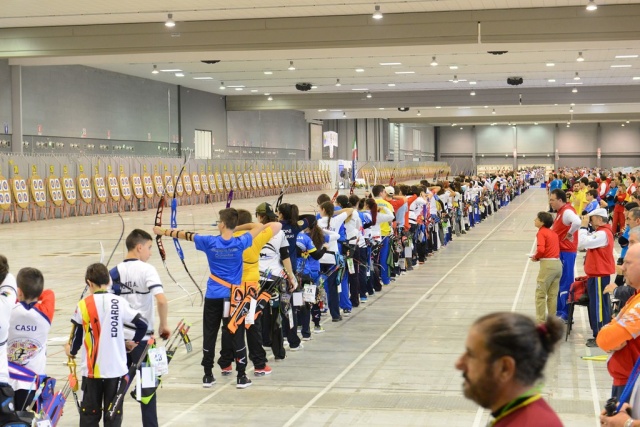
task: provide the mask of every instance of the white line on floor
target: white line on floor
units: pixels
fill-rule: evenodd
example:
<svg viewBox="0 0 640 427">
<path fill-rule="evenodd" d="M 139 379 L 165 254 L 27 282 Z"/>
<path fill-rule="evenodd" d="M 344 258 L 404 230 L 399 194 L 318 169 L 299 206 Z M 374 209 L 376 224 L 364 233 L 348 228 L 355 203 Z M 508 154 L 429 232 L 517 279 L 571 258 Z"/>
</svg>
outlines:
<svg viewBox="0 0 640 427">
<path fill-rule="evenodd" d="M 600 415 L 600 400 L 598 390 L 596 384 L 594 369 L 593 365 L 593 361 L 587 360 L 587 364 L 589 377 L 589 381 L 590 385 L 595 416 L 594 418 L 596 427 L 600 425 L 599 417 Z M 586 328 L 587 322 L 585 319 L 585 310 L 580 309 L 580 316 L 582 323 Z M 586 356 L 592 356 L 591 351 L 588 346 L 584 348 L 586 348 L 585 352 Z M 590 331 L 590 328 L 587 329 Z"/>
<path fill-rule="evenodd" d="M 333 380 L 326 386 L 313 398 L 292 416 L 282 427 L 290 427 L 315 403 L 331 389 L 346 375 L 369 353 L 384 339 L 408 316 L 455 270 L 486 240 L 526 202 L 534 195 L 533 191 L 530 196 L 524 200 L 469 251 L 446 273 L 427 291 L 396 321 L 375 341 L 366 349 Z"/>
</svg>

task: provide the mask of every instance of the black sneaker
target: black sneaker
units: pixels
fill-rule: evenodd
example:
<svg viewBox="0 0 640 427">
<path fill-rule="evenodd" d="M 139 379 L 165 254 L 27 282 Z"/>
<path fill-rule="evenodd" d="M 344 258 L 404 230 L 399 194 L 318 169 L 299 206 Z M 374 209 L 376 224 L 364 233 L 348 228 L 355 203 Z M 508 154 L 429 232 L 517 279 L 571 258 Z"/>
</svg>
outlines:
<svg viewBox="0 0 640 427">
<path fill-rule="evenodd" d="M 588 347 L 598 347 L 597 343 L 595 338 L 590 338 L 592 339 L 588 339 L 585 344 Z"/>
<path fill-rule="evenodd" d="M 338 322 L 343 320 L 342 316 L 338 316 L 340 317 L 334 318 L 333 317 L 332 322 Z"/>
<path fill-rule="evenodd" d="M 246 375 L 241 376 L 243 377 L 238 377 L 237 380 L 237 385 L 236 387 L 240 389 L 243 389 L 251 386 L 252 384 L 251 380 L 248 379 Z"/>
<path fill-rule="evenodd" d="M 216 381 L 213 375 L 208 375 L 206 374 L 203 376 L 202 385 L 205 388 L 211 388 L 216 382 Z"/>
</svg>

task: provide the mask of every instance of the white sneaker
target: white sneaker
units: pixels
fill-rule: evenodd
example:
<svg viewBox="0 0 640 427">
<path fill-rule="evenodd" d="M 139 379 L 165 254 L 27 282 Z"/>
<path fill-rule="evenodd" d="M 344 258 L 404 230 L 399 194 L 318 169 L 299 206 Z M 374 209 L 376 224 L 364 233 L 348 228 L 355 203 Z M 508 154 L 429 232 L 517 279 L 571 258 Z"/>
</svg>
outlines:
<svg viewBox="0 0 640 427">
<path fill-rule="evenodd" d="M 312 336 L 308 336 L 310 337 L 304 337 L 303 336 L 302 341 L 308 341 L 312 340 Z"/>
<path fill-rule="evenodd" d="M 290 348 L 290 351 L 299 351 L 303 349 L 304 347 L 302 343 L 300 343 L 298 347 L 292 348 Z"/>
</svg>

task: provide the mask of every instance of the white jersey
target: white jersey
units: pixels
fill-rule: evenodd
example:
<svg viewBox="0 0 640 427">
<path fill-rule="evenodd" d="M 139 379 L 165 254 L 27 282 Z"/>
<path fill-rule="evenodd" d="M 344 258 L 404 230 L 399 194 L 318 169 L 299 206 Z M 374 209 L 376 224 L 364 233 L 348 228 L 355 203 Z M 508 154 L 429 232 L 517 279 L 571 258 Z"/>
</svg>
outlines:
<svg viewBox="0 0 640 427">
<path fill-rule="evenodd" d="M 132 309 L 140 313 L 148 321 L 148 330 L 147 335 L 151 336 L 154 332 L 155 317 L 154 304 L 155 295 L 164 293 L 163 287 L 157 271 L 155 267 L 138 259 L 126 259 L 111 270 L 110 273 L 114 285 L 120 283 L 121 291 L 120 295 L 128 302 Z M 130 340 L 133 338 L 135 331 L 135 326 L 129 324 L 125 324 L 125 339 Z"/>
<path fill-rule="evenodd" d="M 41 311 L 36 302 L 30 304 L 23 302 L 16 303 L 11 312 L 11 325 L 7 347 L 8 361 L 20 366 L 33 373 L 41 376 L 46 374 L 46 357 L 48 333 L 51 327 L 51 318 L 55 305 L 55 296 L 51 290 L 45 290 L 49 306 Z M 11 378 L 10 384 L 14 390 L 31 389 L 33 381 L 25 381 Z M 16 370 L 17 374 L 25 375 L 25 373 Z M 47 310 L 52 311 L 47 314 Z"/>
<path fill-rule="evenodd" d="M 17 297 L 17 289 L 15 277 L 9 272 L 0 286 L 0 382 L 5 383 L 9 383 L 8 363 L 7 354 L 7 344 L 9 336 L 10 318 L 12 309 L 16 303 Z"/>
<path fill-rule="evenodd" d="M 317 222 L 318 226 L 323 229 L 327 229 L 330 231 L 338 233 L 340 228 L 346 219 L 347 215 L 345 212 L 342 212 L 332 217 L 328 225 L 327 217 L 321 217 Z M 332 265 L 335 264 L 335 254 L 339 252 L 337 241 L 330 241 L 328 251 L 329 253 L 325 253 L 320 260 L 320 264 L 328 264 Z"/>
<path fill-rule="evenodd" d="M 361 232 L 362 224 L 360 217 L 357 212 L 354 211 L 350 218 L 344 222 L 345 231 L 349 244 L 353 245 L 357 244 L 359 240 L 362 240 L 361 236 L 362 236 Z"/>
<path fill-rule="evenodd" d="M 128 371 L 123 327 L 123 323 L 133 323 L 136 318 L 141 316 L 137 311 L 133 310 L 124 298 L 110 293 L 102 292 L 97 292 L 85 298 L 79 302 L 71 321 L 83 330 L 83 344 L 81 348 L 82 359 L 81 374 L 89 378 L 117 378 L 125 375 Z"/>
<path fill-rule="evenodd" d="M 380 224 L 386 222 L 391 221 L 396 217 L 389 209 L 384 206 L 379 205 L 379 208 L 381 208 L 381 211 L 377 212 L 376 219 L 376 223 L 371 226 L 371 227 L 367 229 L 368 233 L 366 237 L 370 238 L 379 239 L 381 238 L 381 233 Z"/>
<path fill-rule="evenodd" d="M 263 272 L 270 268 L 272 276 L 276 277 L 280 275 L 283 269 L 280 253 L 280 248 L 288 248 L 289 244 L 283 231 L 281 230 L 272 237 L 264 247 L 260 250 L 259 261 L 259 270 Z"/>
<path fill-rule="evenodd" d="M 410 224 L 416 224 L 418 217 L 424 213 L 424 208 L 427 204 L 426 200 L 421 197 L 417 197 L 411 204 L 409 207 L 409 220 Z"/>
</svg>

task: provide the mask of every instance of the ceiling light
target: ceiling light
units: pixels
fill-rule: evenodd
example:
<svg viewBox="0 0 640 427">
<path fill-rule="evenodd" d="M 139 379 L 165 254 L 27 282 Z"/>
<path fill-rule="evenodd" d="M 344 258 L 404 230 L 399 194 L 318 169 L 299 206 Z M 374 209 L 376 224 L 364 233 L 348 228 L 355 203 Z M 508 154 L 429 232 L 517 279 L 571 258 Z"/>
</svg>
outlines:
<svg viewBox="0 0 640 427">
<path fill-rule="evenodd" d="M 377 108 L 380 110 L 384 110 L 386 108 L 382 107 Z"/>
<path fill-rule="evenodd" d="M 475 91 L 471 91 L 470 94 L 470 96 L 475 96 L 476 95 Z"/>
<path fill-rule="evenodd" d="M 632 66 L 629 64 L 613 64 L 615 65 L 611 65 L 610 68 L 629 68 Z"/>
<path fill-rule="evenodd" d="M 458 83 L 459 81 L 457 77 L 457 75 L 454 75 L 452 82 L 454 83 Z"/>
<path fill-rule="evenodd" d="M 295 71 L 296 69 L 293 64 L 293 61 L 290 61 L 290 64 L 288 68 L 289 71 Z"/>
<path fill-rule="evenodd" d="M 550 83 L 553 83 L 557 81 L 554 79 L 548 79 L 549 84 Z"/>
<path fill-rule="evenodd" d="M 436 62 L 436 58 L 434 55 L 432 58 L 432 62 L 429 64 L 434 67 L 438 65 L 437 60 Z"/>
<path fill-rule="evenodd" d="M 638 58 L 638 55 L 616 55 L 615 58 L 618 59 L 633 59 Z"/>
<path fill-rule="evenodd" d="M 159 74 L 159 72 L 157 68 L 157 65 L 153 65 L 152 75 L 153 74 Z"/>
<path fill-rule="evenodd" d="M 457 65 L 453 65 L 451 66 L 448 67 L 452 70 L 454 70 L 458 69 L 458 66 Z"/>
<path fill-rule="evenodd" d="M 451 125 L 452 127 L 456 126 L 456 123 L 452 123 Z"/>
<path fill-rule="evenodd" d="M 176 75 L 174 76 L 179 77 L 184 77 L 185 75 L 184 73 L 180 72 L 174 74 Z"/>
<path fill-rule="evenodd" d="M 578 57 L 575 59 L 579 62 L 583 62 L 585 60 L 583 56 L 582 57 L 582 52 L 579 52 Z"/>
<path fill-rule="evenodd" d="M 369 91 L 366 96 L 368 99 L 372 98 L 372 95 Z"/>
<path fill-rule="evenodd" d="M 640 77 L 633 77 L 633 80 L 640 80 Z"/>
<path fill-rule="evenodd" d="M 226 89 L 226 85 L 225 87 L 224 82 L 221 82 L 220 88 L 221 90 L 225 90 Z"/>
<path fill-rule="evenodd" d="M 183 70 L 179 69 L 162 69 L 159 71 L 166 72 L 180 72 Z"/>
<path fill-rule="evenodd" d="M 566 82 L 565 85 L 573 86 L 578 85 L 583 85 L 583 82 L 573 81 L 575 82 Z"/>
<path fill-rule="evenodd" d="M 415 71 L 396 71 L 395 74 L 415 74 Z"/>
<path fill-rule="evenodd" d="M 594 0 L 589 0 L 587 5 L 586 8 L 587 11 L 593 11 L 597 10 L 598 7 Z"/>
<path fill-rule="evenodd" d="M 271 75 L 274 73 L 271 71 L 264 71 L 264 74 L 267 75 Z"/>
<path fill-rule="evenodd" d="M 486 106 L 485 104 L 484 108 L 488 108 L 487 104 Z"/>
<path fill-rule="evenodd" d="M 471 85 L 475 85 L 478 83 L 475 81 L 470 81 L 469 84 Z"/>
<path fill-rule="evenodd" d="M 626 123 L 629 124 L 631 122 L 627 120 Z"/>
<path fill-rule="evenodd" d="M 336 83 L 335 86 L 339 87 L 341 86 L 340 79 L 336 79 Z"/>
<path fill-rule="evenodd" d="M 572 90 L 572 93 L 577 93 L 578 91 L 578 90 L 575 86 Z"/>
<path fill-rule="evenodd" d="M 421 116 L 421 113 L 418 109 L 417 116 Z"/>
<path fill-rule="evenodd" d="M 534 126 L 535 124 L 537 127 L 538 123 L 539 122 L 534 122 Z"/>
<path fill-rule="evenodd" d="M 266 99 L 269 101 L 272 101 L 273 99 L 274 98 L 270 96 Z"/>
<path fill-rule="evenodd" d="M 460 130 L 463 130 L 463 127 L 460 127 Z"/>
<path fill-rule="evenodd" d="M 244 89 L 240 87 L 238 87 L 234 89 L 237 91 L 241 91 Z"/>
<path fill-rule="evenodd" d="M 316 89 L 319 87 L 315 85 L 313 85 L 312 84 L 311 89 Z"/>
<path fill-rule="evenodd" d="M 372 16 L 372 18 L 378 20 L 383 18 L 383 15 L 380 9 L 380 7 L 379 5 L 375 5 L 375 10 Z"/>
<path fill-rule="evenodd" d="M 357 72 L 361 73 L 365 71 L 363 68 L 357 68 L 356 67 L 355 72 Z"/>
<path fill-rule="evenodd" d="M 325 109 L 319 109 L 316 111 L 320 112 L 324 112 L 327 110 Z"/>
<path fill-rule="evenodd" d="M 570 106 L 573 106 L 571 107 L 575 106 L 575 103 L 571 103 Z"/>
<path fill-rule="evenodd" d="M 572 107 L 571 107 L 569 111 L 569 112 L 573 113 L 574 111 Z"/>
<path fill-rule="evenodd" d="M 595 106 L 603 106 L 607 104 L 602 103 L 594 103 L 590 105 Z"/>
<path fill-rule="evenodd" d="M 545 66 L 550 67 L 554 67 L 555 65 L 555 63 L 549 62 L 545 64 L 547 65 Z"/>
<path fill-rule="evenodd" d="M 575 72 L 574 80 L 578 81 L 579 79 L 580 81 L 580 77 L 578 72 Z"/>
<path fill-rule="evenodd" d="M 246 86 L 242 85 L 229 85 L 226 87 L 233 88 L 243 88 Z"/>
<path fill-rule="evenodd" d="M 265 96 L 269 96 L 271 94 L 269 93 L 264 93 Z"/>
<path fill-rule="evenodd" d="M 495 109 L 493 109 L 492 112 L 493 115 L 497 114 L 496 113 Z"/>
<path fill-rule="evenodd" d="M 346 112 L 343 112 L 343 115 L 341 116 L 346 117 Z"/>
<path fill-rule="evenodd" d="M 175 22 L 172 18 L 173 15 L 172 14 L 168 14 L 168 18 L 165 22 L 165 26 L 171 28 L 175 27 Z"/>
<path fill-rule="evenodd" d="M 254 93 L 259 91 L 256 89 L 252 89 L 251 92 Z"/>
<path fill-rule="evenodd" d="M 379 65 L 383 66 L 387 66 L 402 65 L 400 62 L 381 62 L 383 63 L 379 63 Z"/>
<path fill-rule="evenodd" d="M 621 124 L 622 127 L 626 127 L 625 126 L 624 122 L 623 124 Z"/>
<path fill-rule="evenodd" d="M 393 83 L 390 83 L 389 82 L 388 87 L 394 87 L 397 86 Z"/>
<path fill-rule="evenodd" d="M 367 92 L 368 90 L 368 88 L 353 88 L 350 90 L 354 91 Z"/>
<path fill-rule="evenodd" d="M 437 109 L 441 109 L 443 107 L 439 106 L 434 107 Z"/>
<path fill-rule="evenodd" d="M 193 79 L 198 80 L 213 80 L 213 77 L 193 77 Z"/>
</svg>

